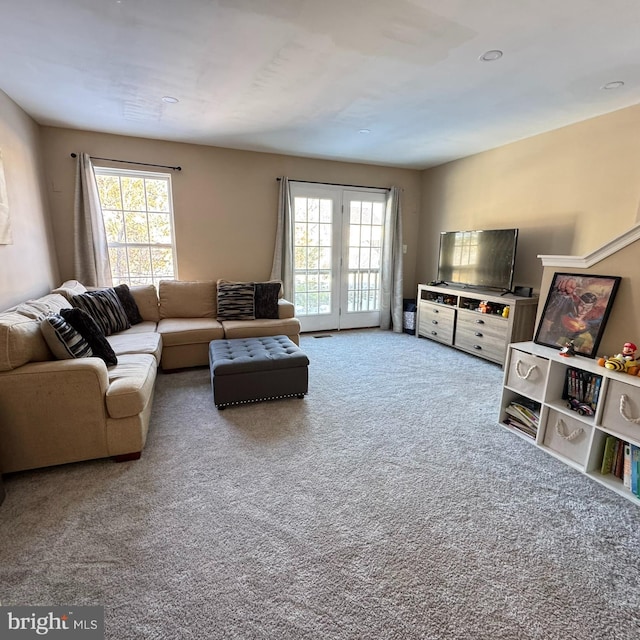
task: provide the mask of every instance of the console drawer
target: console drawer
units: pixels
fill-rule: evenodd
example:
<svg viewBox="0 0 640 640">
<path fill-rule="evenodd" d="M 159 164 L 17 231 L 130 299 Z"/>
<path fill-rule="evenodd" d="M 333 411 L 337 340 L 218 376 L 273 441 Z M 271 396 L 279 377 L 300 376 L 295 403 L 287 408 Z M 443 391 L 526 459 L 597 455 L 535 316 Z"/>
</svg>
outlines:
<svg viewBox="0 0 640 640">
<path fill-rule="evenodd" d="M 427 337 L 449 345 L 453 345 L 453 340 L 456 310 L 439 304 L 424 302 L 419 302 L 419 318 L 418 335 Z"/>
<path fill-rule="evenodd" d="M 476 326 L 462 325 L 458 322 L 455 335 L 455 346 L 470 352 L 475 353 L 484 357 L 502 364 L 504 360 L 507 346 L 503 337 L 496 336 L 479 330 Z"/>
<path fill-rule="evenodd" d="M 506 344 L 506 337 L 508 326 L 508 320 L 499 316 L 461 310 L 458 314 L 457 323 L 457 330 L 465 330 L 470 333 L 479 334 L 486 337 L 493 337 L 499 339 Z"/>
</svg>

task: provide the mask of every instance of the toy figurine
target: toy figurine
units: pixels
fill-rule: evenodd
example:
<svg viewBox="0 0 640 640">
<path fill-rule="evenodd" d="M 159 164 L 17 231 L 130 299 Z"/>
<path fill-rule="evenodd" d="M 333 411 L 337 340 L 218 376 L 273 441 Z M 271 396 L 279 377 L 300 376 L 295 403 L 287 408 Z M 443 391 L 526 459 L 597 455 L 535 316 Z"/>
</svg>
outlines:
<svg viewBox="0 0 640 640">
<path fill-rule="evenodd" d="M 569 341 L 560 351 L 559 355 L 563 357 L 570 357 L 575 356 L 575 352 L 574 343 L 573 341 Z"/>
<path fill-rule="evenodd" d="M 605 356 L 598 359 L 599 365 L 611 370 L 626 372 L 632 375 L 637 375 L 640 370 L 640 362 L 636 358 L 636 354 L 637 348 L 635 344 L 631 342 L 626 342 L 623 346 L 622 352 L 612 357 Z"/>
<path fill-rule="evenodd" d="M 630 342 L 626 342 L 623 346 L 622 355 L 624 359 L 628 361 L 631 360 L 636 360 L 635 353 L 636 355 L 637 348 L 635 344 Z"/>
</svg>

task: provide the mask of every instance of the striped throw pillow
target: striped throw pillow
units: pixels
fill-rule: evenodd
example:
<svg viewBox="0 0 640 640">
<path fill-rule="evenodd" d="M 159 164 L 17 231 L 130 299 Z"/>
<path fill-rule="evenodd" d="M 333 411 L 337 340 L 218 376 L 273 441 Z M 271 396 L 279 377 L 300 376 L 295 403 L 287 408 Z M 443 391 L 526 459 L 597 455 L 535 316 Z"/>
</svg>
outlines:
<svg viewBox="0 0 640 640">
<path fill-rule="evenodd" d="M 94 356 L 102 359 L 108 367 L 118 363 L 116 354 L 96 321 L 85 311 L 77 307 L 73 307 L 68 309 L 62 309 L 60 313 L 63 318 L 76 330 L 80 333 L 87 342 L 91 348 Z"/>
<path fill-rule="evenodd" d="M 251 282 L 230 282 L 218 281 L 217 286 L 217 320 L 255 320 L 254 301 L 254 284 Z"/>
<path fill-rule="evenodd" d="M 50 349 L 56 358 L 61 359 L 69 359 L 89 357 L 93 356 L 93 352 L 89 344 L 78 331 L 71 326 L 63 317 L 58 314 L 51 314 L 41 320 L 40 325 L 41 331 Z"/>
<path fill-rule="evenodd" d="M 128 329 L 131 325 L 128 319 L 125 311 L 117 295 L 113 288 L 108 288 L 94 291 L 90 291 L 79 295 L 72 296 L 71 301 L 72 305 L 85 311 L 94 319 L 106 337 L 107 336 Z"/>
</svg>

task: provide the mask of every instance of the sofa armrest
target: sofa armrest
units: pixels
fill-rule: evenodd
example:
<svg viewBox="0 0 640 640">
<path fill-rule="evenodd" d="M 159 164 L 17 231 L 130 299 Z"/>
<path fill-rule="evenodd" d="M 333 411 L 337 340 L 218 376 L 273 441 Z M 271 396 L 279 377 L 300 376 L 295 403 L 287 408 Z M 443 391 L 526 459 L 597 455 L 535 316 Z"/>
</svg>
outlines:
<svg viewBox="0 0 640 640">
<path fill-rule="evenodd" d="M 106 417 L 105 395 L 109 383 L 106 365 L 98 357 L 30 363 L 13 370 L 0 373 L 0 466 L 4 472 L 8 472 L 107 456 Z"/>
<path fill-rule="evenodd" d="M 278 318 L 282 319 L 295 318 L 295 307 L 293 303 L 281 297 L 278 301 Z"/>
<path fill-rule="evenodd" d="M 103 360 L 97 357 L 82 358 L 61 360 L 51 360 L 43 362 L 32 362 L 10 371 L 0 372 L 0 391 L 6 378 L 14 378 L 18 381 L 21 376 L 29 376 L 29 379 L 23 378 L 24 383 L 29 380 L 33 382 L 42 380 L 45 384 L 49 382 L 54 390 L 68 378 L 80 375 L 90 376 L 94 378 L 97 388 L 101 393 L 105 393 L 109 383 L 107 367 Z"/>
</svg>

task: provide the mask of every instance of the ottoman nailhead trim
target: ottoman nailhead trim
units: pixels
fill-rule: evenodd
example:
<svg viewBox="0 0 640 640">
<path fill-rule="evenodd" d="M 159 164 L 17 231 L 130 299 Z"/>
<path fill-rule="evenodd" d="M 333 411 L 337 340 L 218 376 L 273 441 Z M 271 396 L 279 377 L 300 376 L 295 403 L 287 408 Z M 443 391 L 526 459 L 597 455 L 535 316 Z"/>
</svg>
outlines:
<svg viewBox="0 0 640 640">
<path fill-rule="evenodd" d="M 216 405 L 217 408 L 222 409 L 229 406 L 258 403 L 259 402 L 273 400 L 296 397 L 301 398 L 307 394 L 295 393 L 288 394 L 283 394 L 265 397 L 256 399 L 248 400 L 244 400 L 222 403 Z"/>
</svg>

